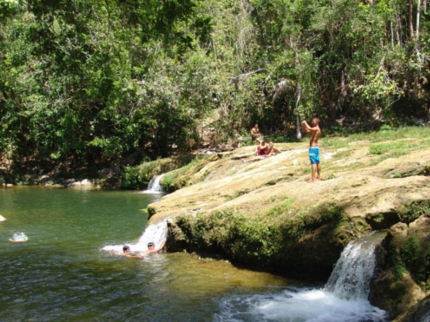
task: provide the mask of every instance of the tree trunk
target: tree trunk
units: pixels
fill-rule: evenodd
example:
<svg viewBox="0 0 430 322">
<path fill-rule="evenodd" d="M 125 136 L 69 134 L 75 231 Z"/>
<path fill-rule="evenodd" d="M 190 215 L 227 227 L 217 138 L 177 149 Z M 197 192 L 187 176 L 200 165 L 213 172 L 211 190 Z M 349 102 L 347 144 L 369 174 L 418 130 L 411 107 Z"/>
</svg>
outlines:
<svg viewBox="0 0 430 322">
<path fill-rule="evenodd" d="M 414 38 L 414 33 L 413 16 L 413 1 L 411 0 L 408 1 L 409 5 L 409 19 L 410 31 L 410 35 L 411 39 Z"/>
<path fill-rule="evenodd" d="M 417 6 L 417 10 L 416 33 L 416 37 L 417 41 L 419 39 L 420 27 L 421 10 L 421 0 L 418 0 Z"/>
<path fill-rule="evenodd" d="M 390 21 L 391 37 L 391 42 L 393 49 L 395 45 L 394 40 L 394 32 L 393 21 Z"/>
<path fill-rule="evenodd" d="M 301 86 L 299 83 L 297 86 L 297 97 L 295 109 L 296 117 L 296 136 L 299 141 L 301 141 L 302 137 L 301 129 L 300 124 L 298 107 L 301 99 Z"/>
</svg>

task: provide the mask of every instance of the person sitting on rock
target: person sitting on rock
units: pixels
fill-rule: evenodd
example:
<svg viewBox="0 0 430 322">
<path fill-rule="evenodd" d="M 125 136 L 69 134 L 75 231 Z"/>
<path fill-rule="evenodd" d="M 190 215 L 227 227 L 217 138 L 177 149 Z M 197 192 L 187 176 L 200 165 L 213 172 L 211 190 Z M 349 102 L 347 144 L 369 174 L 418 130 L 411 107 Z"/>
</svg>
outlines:
<svg viewBox="0 0 430 322">
<path fill-rule="evenodd" d="M 274 143 L 272 142 L 268 143 L 263 140 L 265 139 L 261 139 L 260 143 L 257 147 L 256 156 L 246 160 L 243 160 L 244 163 L 249 162 L 258 161 L 263 159 L 276 153 L 280 153 L 283 152 L 279 149 L 274 147 Z"/>
<path fill-rule="evenodd" d="M 272 141 L 268 143 L 265 142 L 264 139 L 262 139 L 260 144 L 257 148 L 257 155 L 261 155 L 265 157 L 270 156 L 274 154 L 278 154 L 282 152 L 281 150 L 275 147 L 273 142 Z"/>
</svg>

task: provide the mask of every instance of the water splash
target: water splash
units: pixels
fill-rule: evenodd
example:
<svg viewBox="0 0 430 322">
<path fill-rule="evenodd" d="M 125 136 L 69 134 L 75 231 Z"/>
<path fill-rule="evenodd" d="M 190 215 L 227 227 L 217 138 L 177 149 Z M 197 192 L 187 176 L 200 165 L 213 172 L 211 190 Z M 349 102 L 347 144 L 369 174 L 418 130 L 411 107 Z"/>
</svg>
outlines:
<svg viewBox="0 0 430 322">
<path fill-rule="evenodd" d="M 374 249 L 376 244 L 380 242 L 384 235 L 378 234 L 372 234 L 362 239 L 349 243 L 342 253 L 325 287 L 321 289 L 311 288 L 288 288 L 281 293 L 263 294 L 257 294 L 250 296 L 235 296 L 225 299 L 221 303 L 221 313 L 214 317 L 214 321 L 269 321 L 308 322 L 362 322 L 366 321 L 379 322 L 387 321 L 387 315 L 385 311 L 371 305 L 368 301 L 369 283 L 374 271 L 375 263 Z"/>
<path fill-rule="evenodd" d="M 143 193 L 148 194 L 155 194 L 162 193 L 163 191 L 162 187 L 160 184 L 161 179 L 163 178 L 164 174 L 159 174 L 161 175 L 157 175 L 154 179 L 153 177 L 148 184 L 148 186 L 147 190 L 143 191 Z"/>
<path fill-rule="evenodd" d="M 164 221 L 157 224 L 152 224 L 146 227 L 142 235 L 137 243 L 133 244 L 126 243 L 121 245 L 108 245 L 103 247 L 102 250 L 103 250 L 115 253 L 121 253 L 124 245 L 127 244 L 132 252 L 143 252 L 147 250 L 147 244 L 152 241 L 155 245 L 155 248 L 157 248 L 161 245 L 162 241 L 166 238 L 168 234 L 167 221 Z"/>
<path fill-rule="evenodd" d="M 376 262 L 374 251 L 376 244 L 380 242 L 383 235 L 372 234 L 356 241 L 350 242 L 345 248 L 335 266 L 325 287 L 330 292 L 342 299 L 362 299 L 367 300 L 370 289 L 370 281 L 373 275 Z"/>
</svg>

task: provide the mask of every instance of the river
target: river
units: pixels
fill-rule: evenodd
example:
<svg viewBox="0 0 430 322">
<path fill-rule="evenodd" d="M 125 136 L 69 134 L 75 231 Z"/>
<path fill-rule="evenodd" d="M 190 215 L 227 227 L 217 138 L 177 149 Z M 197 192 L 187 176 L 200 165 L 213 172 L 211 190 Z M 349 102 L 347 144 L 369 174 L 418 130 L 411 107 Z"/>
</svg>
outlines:
<svg viewBox="0 0 430 322">
<path fill-rule="evenodd" d="M 250 298 L 256 294 L 277 294 L 294 282 L 278 276 L 236 268 L 227 262 L 208 259 L 201 259 L 186 253 L 162 253 L 141 260 L 113 256 L 101 250 L 105 245 L 135 243 L 141 236 L 146 224 L 146 217 L 139 211 L 161 196 L 134 192 L 108 192 L 65 189 L 20 187 L 0 190 L 0 214 L 8 219 L 0 224 L 0 321 L 206 321 L 230 319 L 231 304 L 237 298 Z M 7 241 L 14 233 L 24 231 L 30 240 L 26 243 L 16 244 Z"/>
</svg>

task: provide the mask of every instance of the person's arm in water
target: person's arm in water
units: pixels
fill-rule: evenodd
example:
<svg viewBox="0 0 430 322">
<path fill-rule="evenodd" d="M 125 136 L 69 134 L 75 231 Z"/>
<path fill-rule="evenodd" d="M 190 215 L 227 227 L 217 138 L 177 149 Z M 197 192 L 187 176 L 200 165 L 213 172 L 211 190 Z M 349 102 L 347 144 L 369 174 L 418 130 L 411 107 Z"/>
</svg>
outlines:
<svg viewBox="0 0 430 322">
<path fill-rule="evenodd" d="M 143 255 L 133 254 L 124 254 L 123 256 L 130 258 L 140 258 L 141 260 L 142 256 Z"/>
<path fill-rule="evenodd" d="M 154 252 L 158 252 L 162 250 L 164 247 L 167 240 L 167 238 L 165 238 L 157 249 L 154 250 Z"/>
<path fill-rule="evenodd" d="M 162 250 L 165 245 L 167 238 L 165 238 L 162 242 L 159 247 L 155 249 L 156 248 L 152 249 L 148 249 L 146 252 L 142 253 L 145 255 L 154 254 L 152 253 L 157 253 Z"/>
</svg>

